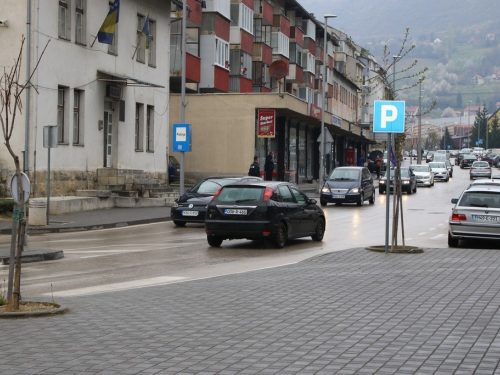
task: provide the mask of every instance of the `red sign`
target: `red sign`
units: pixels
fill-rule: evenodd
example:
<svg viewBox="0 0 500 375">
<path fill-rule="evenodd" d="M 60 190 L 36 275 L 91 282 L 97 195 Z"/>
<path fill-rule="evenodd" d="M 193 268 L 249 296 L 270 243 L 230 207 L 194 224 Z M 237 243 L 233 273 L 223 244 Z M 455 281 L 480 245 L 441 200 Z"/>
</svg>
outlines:
<svg viewBox="0 0 500 375">
<path fill-rule="evenodd" d="M 259 109 L 258 111 L 257 132 L 257 136 L 260 137 L 275 138 L 275 125 L 276 119 L 275 110 L 269 110 Z"/>
</svg>

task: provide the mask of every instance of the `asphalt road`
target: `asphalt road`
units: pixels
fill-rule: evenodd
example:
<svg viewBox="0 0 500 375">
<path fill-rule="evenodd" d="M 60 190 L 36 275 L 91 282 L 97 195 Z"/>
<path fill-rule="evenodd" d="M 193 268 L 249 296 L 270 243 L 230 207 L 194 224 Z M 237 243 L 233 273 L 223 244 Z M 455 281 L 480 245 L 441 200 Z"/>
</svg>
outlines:
<svg viewBox="0 0 500 375">
<path fill-rule="evenodd" d="M 203 225 L 188 225 L 181 229 L 168 222 L 80 233 L 60 233 L 29 236 L 27 248 L 64 250 L 65 258 L 61 260 L 23 265 L 22 289 L 24 296 L 50 295 L 61 296 L 85 295 L 110 290 L 121 290 L 150 285 L 159 285 L 237 273 L 295 263 L 313 256 L 354 248 L 385 244 L 386 206 L 386 195 L 379 195 L 377 190 L 375 205 L 366 204 L 361 207 L 354 205 L 329 205 L 325 208 L 327 223 L 325 238 L 321 243 L 312 242 L 309 238 L 289 241 L 284 249 L 279 250 L 265 243 L 242 240 L 224 241 L 221 249 L 207 246 Z M 447 222 L 452 207 L 451 198 L 458 197 L 462 190 L 470 183 L 468 171 L 455 167 L 454 177 L 447 183 L 437 182 L 433 188 L 418 188 L 417 194 L 403 195 L 403 209 L 405 241 L 407 245 L 431 248 L 447 248 Z M 10 236 L 0 236 L 0 246 L 9 247 Z M 4 266 L 0 271 L 0 277 L 6 278 L 9 270 Z M 402 244 L 401 229 L 398 243 Z M 391 194 L 391 214 L 393 198 Z"/>
</svg>

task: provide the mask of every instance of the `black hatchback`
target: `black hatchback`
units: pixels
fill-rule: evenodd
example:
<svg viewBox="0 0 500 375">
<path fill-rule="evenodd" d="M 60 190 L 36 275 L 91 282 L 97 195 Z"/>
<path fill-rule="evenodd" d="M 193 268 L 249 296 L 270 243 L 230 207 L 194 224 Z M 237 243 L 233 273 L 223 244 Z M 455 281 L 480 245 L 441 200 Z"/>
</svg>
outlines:
<svg viewBox="0 0 500 375">
<path fill-rule="evenodd" d="M 244 176 L 242 177 L 211 177 L 203 179 L 176 200 L 171 208 L 171 218 L 175 225 L 181 227 L 186 225 L 186 223 L 204 223 L 205 219 L 206 207 L 214 195 L 222 186 L 241 181 L 262 181 L 263 178 L 251 176 Z"/>
<path fill-rule="evenodd" d="M 284 247 L 287 239 L 311 236 L 314 241 L 322 241 L 325 231 L 325 216 L 323 210 L 316 204 L 316 200 L 308 198 L 297 186 L 289 182 L 271 181 L 234 183 L 225 186 L 218 191 L 207 207 L 207 214 L 205 220 L 205 226 L 208 244 L 218 248 L 225 239 L 247 239 L 251 240 L 266 239 L 271 240 L 277 248 Z"/>
</svg>

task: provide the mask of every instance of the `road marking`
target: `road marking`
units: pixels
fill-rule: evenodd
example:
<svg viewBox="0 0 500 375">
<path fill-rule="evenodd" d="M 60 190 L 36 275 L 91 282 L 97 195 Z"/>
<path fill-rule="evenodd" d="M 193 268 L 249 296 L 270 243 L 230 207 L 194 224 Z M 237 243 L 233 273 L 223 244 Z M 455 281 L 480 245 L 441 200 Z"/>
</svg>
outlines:
<svg viewBox="0 0 500 375">
<path fill-rule="evenodd" d="M 425 235 L 428 233 L 426 232 L 422 232 L 418 234 L 420 236 Z"/>
<path fill-rule="evenodd" d="M 126 282 L 95 286 L 70 290 L 41 294 L 47 296 L 53 295 L 57 297 L 62 297 L 79 296 L 118 291 L 163 285 L 187 279 L 184 277 L 174 277 L 165 276 L 154 278 L 130 281 Z"/>
<path fill-rule="evenodd" d="M 443 237 L 445 237 L 448 235 L 446 234 L 440 234 L 435 236 L 434 236 L 430 238 L 431 240 L 440 239 Z"/>
<path fill-rule="evenodd" d="M 437 229 L 433 227 L 434 228 L 429 228 L 430 231 Z"/>
</svg>

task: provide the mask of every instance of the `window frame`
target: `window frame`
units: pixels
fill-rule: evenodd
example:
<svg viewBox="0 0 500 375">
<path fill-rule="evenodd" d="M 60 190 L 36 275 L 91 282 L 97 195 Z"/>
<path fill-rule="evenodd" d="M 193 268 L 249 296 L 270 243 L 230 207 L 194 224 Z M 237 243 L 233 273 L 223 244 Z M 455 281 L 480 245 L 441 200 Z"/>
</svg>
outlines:
<svg viewBox="0 0 500 375">
<path fill-rule="evenodd" d="M 146 124 L 146 151 L 149 152 L 154 152 L 154 106 L 150 105 L 147 105 Z"/>
<path fill-rule="evenodd" d="M 146 43 L 145 38 L 141 37 L 146 17 L 144 15 L 138 14 L 137 15 L 137 29 L 136 33 L 137 33 L 138 42 L 136 54 L 136 62 L 142 63 L 145 64 L 146 62 L 146 52 L 145 54 L 146 47 Z"/>
<path fill-rule="evenodd" d="M 86 45 L 86 0 L 75 0 L 75 44 Z M 80 27 L 80 39 L 78 36 L 78 31 Z M 81 8 L 77 6 L 80 1 L 81 3 Z M 78 24 L 81 23 L 81 25 Z M 79 20 L 80 17 L 80 22 Z"/>
<path fill-rule="evenodd" d="M 71 19 L 70 14 L 71 4 L 71 0 L 58 0 L 58 37 L 62 39 L 69 40 L 71 39 Z M 64 11 L 64 15 L 62 15 L 61 11 Z"/>
<path fill-rule="evenodd" d="M 151 20 L 151 17 L 149 20 L 150 40 L 148 52 L 148 66 L 152 67 L 156 67 L 156 31 L 157 23 L 155 20 Z"/>
<path fill-rule="evenodd" d="M 138 152 L 143 152 L 144 150 L 143 140 L 144 118 L 144 105 L 145 104 L 136 102 L 135 125 L 135 151 Z"/>
<path fill-rule="evenodd" d="M 58 86 L 57 103 L 57 115 L 58 137 L 58 144 L 67 144 L 67 127 L 68 123 L 67 116 L 67 108 L 68 98 L 67 96 L 69 91 L 67 87 L 62 86 Z"/>
<path fill-rule="evenodd" d="M 215 65 L 220 67 L 226 69 L 226 64 L 229 60 L 229 43 L 217 37 L 215 37 L 215 48 L 214 63 Z"/>
<path fill-rule="evenodd" d="M 117 46 L 118 40 L 118 27 L 115 27 L 114 33 L 113 40 L 112 44 L 109 44 L 108 47 L 108 54 L 116 56 L 118 56 L 118 44 Z M 113 3 L 111 0 L 109 3 L 109 9 L 111 9 L 113 5 Z"/>
<path fill-rule="evenodd" d="M 82 110 L 82 106 L 84 98 L 84 94 L 83 90 L 74 90 L 73 95 L 73 145 L 83 145 L 82 125 L 82 119 L 83 115 Z M 74 120 L 76 115 L 76 121 Z"/>
</svg>

